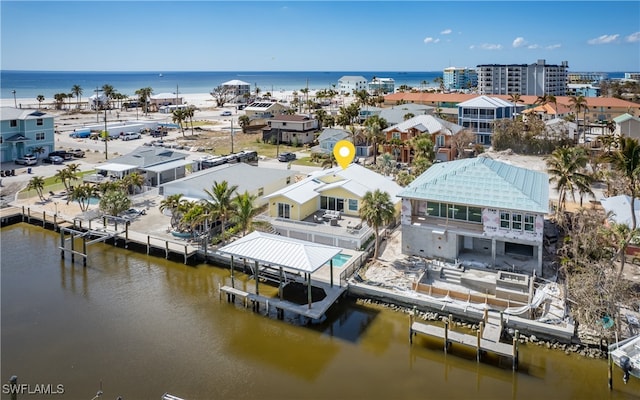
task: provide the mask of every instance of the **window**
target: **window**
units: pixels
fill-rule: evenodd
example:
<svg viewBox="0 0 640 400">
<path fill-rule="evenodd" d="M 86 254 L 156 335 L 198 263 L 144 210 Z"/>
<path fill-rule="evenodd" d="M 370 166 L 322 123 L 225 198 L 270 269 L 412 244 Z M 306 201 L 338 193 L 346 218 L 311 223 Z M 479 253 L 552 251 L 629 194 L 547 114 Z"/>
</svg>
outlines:
<svg viewBox="0 0 640 400">
<path fill-rule="evenodd" d="M 535 220 L 535 216 L 533 215 L 525 215 L 524 224 L 524 230 L 528 232 L 534 232 Z"/>
<path fill-rule="evenodd" d="M 400 132 L 392 132 L 392 139 L 401 139 L 401 135 Z"/>
<path fill-rule="evenodd" d="M 482 215 L 481 208 L 475 207 L 468 207 L 468 221 L 473 222 L 478 222 L 478 223 L 482 222 Z"/>
<path fill-rule="evenodd" d="M 286 182 L 287 185 L 291 183 L 291 177 L 287 177 Z"/>
<path fill-rule="evenodd" d="M 520 214 L 512 214 L 512 221 L 511 228 L 514 230 L 522 230 L 522 215 Z"/>
<path fill-rule="evenodd" d="M 324 196 L 321 196 L 320 201 L 320 208 L 322 209 L 338 211 L 344 211 L 344 199 Z"/>
<path fill-rule="evenodd" d="M 263 189 L 262 187 L 258 189 L 258 196 L 263 196 L 264 194 L 264 187 Z"/>
<path fill-rule="evenodd" d="M 36 125 L 38 126 L 42 126 L 43 124 L 43 120 L 42 118 L 38 118 L 36 121 Z"/>
<path fill-rule="evenodd" d="M 10 127 L 17 127 L 17 120 L 10 120 Z"/>
<path fill-rule="evenodd" d="M 467 207 L 465 206 L 457 205 L 454 211 L 454 213 L 453 218 L 459 220 L 467 220 Z"/>
<path fill-rule="evenodd" d="M 427 215 L 436 217 L 440 216 L 439 211 L 439 205 L 441 204 L 434 202 L 427 202 L 427 209 L 426 211 Z"/>
<path fill-rule="evenodd" d="M 45 140 L 45 133 L 43 132 L 38 132 L 37 134 L 36 132 L 35 139 L 39 141 Z"/>
<path fill-rule="evenodd" d="M 504 212 L 500 212 L 500 227 L 508 229 L 510 226 L 510 220 L 511 218 L 510 213 Z"/>
<path fill-rule="evenodd" d="M 445 136 L 443 135 L 437 135 L 436 138 L 436 145 L 439 147 L 444 147 L 445 145 Z"/>
<path fill-rule="evenodd" d="M 356 199 L 349 199 L 348 202 L 348 207 L 349 211 L 357 211 L 358 209 L 358 200 Z"/>
<path fill-rule="evenodd" d="M 278 217 L 281 218 L 290 219 L 290 205 L 288 204 L 282 203 L 278 203 Z"/>
</svg>

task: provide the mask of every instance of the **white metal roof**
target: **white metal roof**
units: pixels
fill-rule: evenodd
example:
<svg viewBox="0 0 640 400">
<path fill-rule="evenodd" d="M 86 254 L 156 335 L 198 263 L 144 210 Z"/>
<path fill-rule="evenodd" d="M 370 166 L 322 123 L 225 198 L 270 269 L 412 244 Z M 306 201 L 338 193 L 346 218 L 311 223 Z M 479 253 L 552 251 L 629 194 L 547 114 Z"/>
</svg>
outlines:
<svg viewBox="0 0 640 400">
<path fill-rule="evenodd" d="M 107 163 L 97 167 L 98 170 L 102 170 L 114 172 L 119 172 L 136 169 L 137 167 L 133 165 L 124 164 L 118 163 Z"/>
<path fill-rule="evenodd" d="M 330 261 L 333 257 L 341 252 L 339 248 L 261 232 L 255 231 L 250 234 L 238 240 L 219 249 L 218 253 L 252 260 L 272 266 L 279 266 L 306 273 L 313 273 Z"/>
<path fill-rule="evenodd" d="M 177 160 L 144 168 L 141 169 L 151 172 L 161 172 L 187 165 L 192 164 L 192 161 L 181 159 L 182 160 Z"/>
</svg>

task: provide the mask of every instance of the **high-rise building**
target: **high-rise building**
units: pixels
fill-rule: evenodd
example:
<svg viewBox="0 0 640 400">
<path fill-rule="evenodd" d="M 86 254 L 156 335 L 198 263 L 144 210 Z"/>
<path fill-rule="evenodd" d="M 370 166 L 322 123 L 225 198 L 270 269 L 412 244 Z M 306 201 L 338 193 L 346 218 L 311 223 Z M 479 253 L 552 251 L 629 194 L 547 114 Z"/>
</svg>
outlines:
<svg viewBox="0 0 640 400">
<path fill-rule="evenodd" d="M 457 67 L 449 67 L 444 69 L 443 76 L 443 82 L 444 86 L 447 90 L 458 89 L 469 89 L 477 86 L 478 80 L 478 76 L 475 68 Z"/>
<path fill-rule="evenodd" d="M 478 79 L 478 90 L 480 94 L 505 95 L 517 93 L 523 95 L 529 95 L 540 96 L 544 94 L 549 94 L 557 96 L 566 96 L 568 62 L 564 61 L 559 65 L 546 64 L 545 60 L 542 59 L 532 64 L 511 64 L 507 65 L 489 64 L 477 65 Z"/>
</svg>

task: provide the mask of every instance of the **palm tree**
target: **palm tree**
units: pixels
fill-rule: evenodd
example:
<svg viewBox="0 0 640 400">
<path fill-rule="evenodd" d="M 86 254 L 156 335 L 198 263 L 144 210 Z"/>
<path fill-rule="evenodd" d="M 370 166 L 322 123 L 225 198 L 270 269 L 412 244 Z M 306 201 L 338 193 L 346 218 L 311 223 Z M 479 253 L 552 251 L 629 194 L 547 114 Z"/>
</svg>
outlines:
<svg viewBox="0 0 640 400">
<path fill-rule="evenodd" d="M 45 99 L 44 95 L 39 95 L 36 97 L 36 101 L 37 100 L 39 104 L 38 108 L 41 108 L 41 104 Z"/>
<path fill-rule="evenodd" d="M 193 118 L 195 112 L 195 108 L 192 106 L 190 106 L 185 109 L 184 108 L 183 114 L 186 120 L 188 117 L 191 126 L 192 136 L 194 135 Z"/>
<path fill-rule="evenodd" d="M 515 119 L 515 115 L 517 112 L 517 103 L 522 102 L 523 104 L 524 100 L 521 99 L 521 95 L 518 93 L 513 93 L 509 95 L 509 100 L 514 104 L 514 108 L 513 112 L 512 119 Z"/>
<path fill-rule="evenodd" d="M 103 94 L 107 97 L 107 107 L 110 108 L 109 105 L 110 100 L 114 99 L 116 92 L 113 87 L 114 86 L 107 84 L 102 85 L 102 90 Z"/>
<path fill-rule="evenodd" d="M 153 92 L 152 88 L 150 87 L 147 87 L 136 90 L 135 93 L 139 98 L 139 102 L 143 103 L 144 107 L 144 113 L 148 115 L 148 102 Z"/>
<path fill-rule="evenodd" d="M 619 149 L 609 154 L 605 155 L 605 160 L 610 162 L 614 168 L 619 171 L 625 176 L 627 191 L 631 198 L 630 203 L 632 220 L 631 231 L 637 229 L 637 222 L 635 212 L 635 202 L 636 198 L 640 197 L 640 142 L 636 139 L 628 137 L 622 137 L 619 141 Z"/>
<path fill-rule="evenodd" d="M 232 216 L 231 221 L 237 224 L 242 228 L 243 235 L 244 237 L 251 226 L 252 219 L 257 210 L 254 206 L 254 202 L 256 198 L 247 191 L 235 197 L 232 201 L 235 211 L 234 215 Z"/>
<path fill-rule="evenodd" d="M 39 158 L 39 155 L 44 153 L 45 151 L 45 150 L 43 146 L 36 146 L 31 149 L 32 153 L 36 154 L 36 158 Z"/>
<path fill-rule="evenodd" d="M 145 176 L 137 172 L 133 172 L 125 177 L 121 181 L 122 187 L 126 190 L 128 194 L 134 194 L 136 188 L 142 188 L 145 182 Z"/>
<path fill-rule="evenodd" d="M 238 122 L 241 128 L 243 133 L 246 133 L 247 129 L 250 125 L 250 120 L 249 116 L 246 115 L 242 115 L 238 118 Z"/>
<path fill-rule="evenodd" d="M 130 208 L 132 203 L 127 194 L 124 190 L 120 189 L 113 189 L 109 190 L 101 196 L 99 204 L 99 209 L 108 215 L 115 216 Z"/>
<path fill-rule="evenodd" d="M 378 153 L 378 146 L 380 141 L 384 139 L 383 130 L 387 128 L 387 121 L 377 115 L 374 115 L 368 118 L 367 118 L 364 124 L 366 129 L 366 135 L 369 143 L 373 143 L 374 147 L 374 157 L 373 164 L 376 164 L 376 161 Z"/>
<path fill-rule="evenodd" d="M 182 124 L 185 120 L 186 118 L 184 110 L 180 109 L 177 109 L 172 112 L 172 122 L 177 123 L 179 126 L 181 130 L 183 138 L 185 135 L 184 128 Z"/>
<path fill-rule="evenodd" d="M 588 110 L 587 99 L 582 95 L 577 96 L 570 96 L 569 98 L 570 108 L 574 111 L 576 115 L 575 120 L 576 126 L 580 127 L 579 126 L 579 115 L 582 110 L 583 114 L 583 141 L 586 142 L 586 113 Z"/>
<path fill-rule="evenodd" d="M 160 202 L 159 209 L 163 214 L 166 209 L 171 213 L 171 219 L 170 223 L 172 227 L 176 227 L 181 217 L 181 216 L 178 212 L 181 204 L 188 200 L 182 199 L 183 194 L 176 194 L 168 196 Z"/>
<path fill-rule="evenodd" d="M 76 109 L 77 108 L 79 108 L 80 98 L 80 97 L 83 93 L 83 89 L 78 85 L 73 85 L 71 90 L 73 95 L 76 97 L 77 101 Z"/>
<path fill-rule="evenodd" d="M 211 190 L 205 189 L 205 193 L 209 196 L 210 200 L 205 200 L 212 213 L 221 221 L 221 232 L 222 244 L 225 240 L 225 228 L 226 222 L 234 215 L 235 207 L 232 198 L 237 189 L 237 185 L 229 186 L 228 181 L 217 182 L 215 180 Z"/>
<path fill-rule="evenodd" d="M 83 212 L 88 210 L 90 204 L 91 198 L 96 197 L 98 192 L 97 188 L 93 184 L 85 183 L 74 187 L 69 197 L 72 201 L 76 201 Z"/>
<path fill-rule="evenodd" d="M 55 181 L 61 181 L 63 184 L 67 192 L 70 192 L 70 181 L 76 177 L 75 174 L 72 174 L 69 169 L 65 168 L 64 169 L 58 170 L 55 175 Z"/>
<path fill-rule="evenodd" d="M 583 149 L 565 146 L 554 150 L 550 158 L 546 160 L 551 182 L 556 182 L 555 190 L 558 190 L 558 207 L 557 212 L 559 213 L 565 209 L 566 197 L 567 192 L 571 194 L 575 202 L 575 192 L 590 193 L 590 186 L 592 178 L 585 170 L 588 158 Z"/>
<path fill-rule="evenodd" d="M 41 201 L 44 201 L 43 191 L 45 182 L 43 178 L 39 176 L 35 176 L 29 180 L 27 187 L 27 190 L 35 190 L 37 194 Z"/>
<path fill-rule="evenodd" d="M 384 225 L 388 225 L 395 220 L 396 211 L 388 193 L 377 189 L 373 192 L 367 191 L 362 199 L 361 206 L 359 212 L 360 218 L 370 226 L 374 228 L 375 238 L 375 245 L 373 258 L 376 259 L 378 255 L 379 241 L 379 228 Z"/>
</svg>

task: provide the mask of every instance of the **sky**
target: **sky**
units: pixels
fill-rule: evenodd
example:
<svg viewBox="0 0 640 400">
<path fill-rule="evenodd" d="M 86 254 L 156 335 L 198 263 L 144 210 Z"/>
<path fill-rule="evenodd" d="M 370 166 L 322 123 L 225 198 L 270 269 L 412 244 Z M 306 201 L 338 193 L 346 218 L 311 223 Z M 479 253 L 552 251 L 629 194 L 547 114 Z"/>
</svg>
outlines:
<svg viewBox="0 0 640 400">
<path fill-rule="evenodd" d="M 570 71 L 640 71 L 640 2 L 636 1 L 462 1 L 214 1 L 58 1 L 0 0 L 0 69 L 8 70 L 109 71 L 440 71 L 448 66 L 473 67 L 479 64 L 529 64 L 543 58 L 549 65 L 568 61 Z"/>
</svg>

